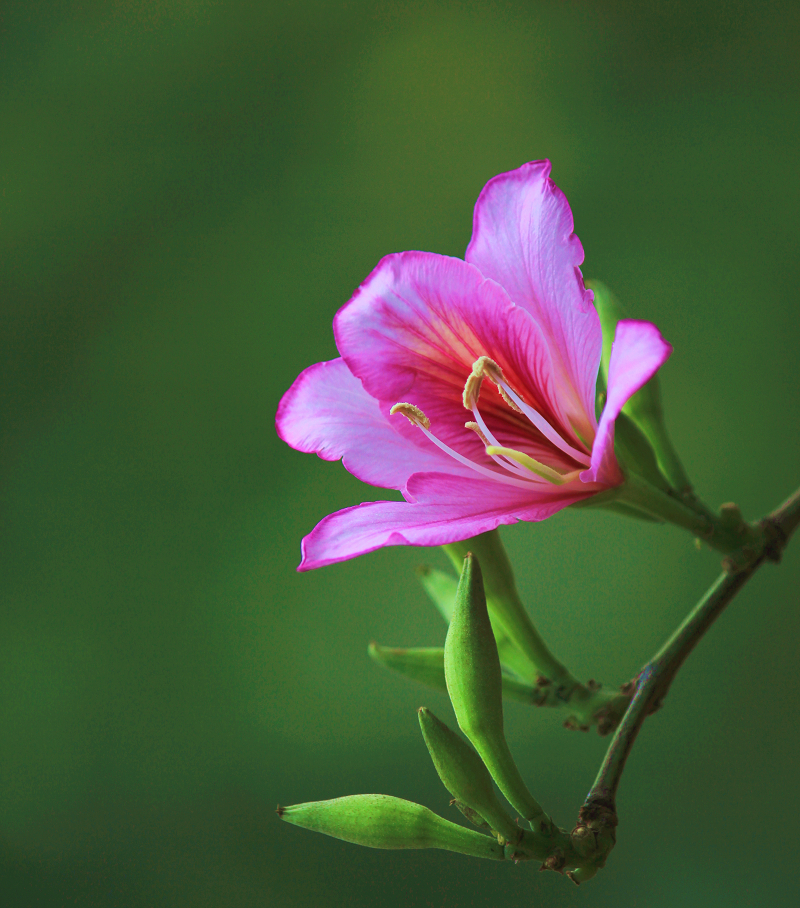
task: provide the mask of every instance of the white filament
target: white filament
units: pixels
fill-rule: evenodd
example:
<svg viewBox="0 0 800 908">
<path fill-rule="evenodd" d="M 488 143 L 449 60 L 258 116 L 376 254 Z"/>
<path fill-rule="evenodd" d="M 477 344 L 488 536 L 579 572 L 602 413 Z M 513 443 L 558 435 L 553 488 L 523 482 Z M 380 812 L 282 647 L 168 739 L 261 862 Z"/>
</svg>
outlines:
<svg viewBox="0 0 800 908">
<path fill-rule="evenodd" d="M 568 444 L 536 410 L 525 403 L 517 393 L 502 379 L 492 379 L 503 389 L 531 422 L 544 436 L 563 452 L 567 454 L 578 462 L 590 466 L 591 458 L 587 453 L 580 451 Z"/>
</svg>

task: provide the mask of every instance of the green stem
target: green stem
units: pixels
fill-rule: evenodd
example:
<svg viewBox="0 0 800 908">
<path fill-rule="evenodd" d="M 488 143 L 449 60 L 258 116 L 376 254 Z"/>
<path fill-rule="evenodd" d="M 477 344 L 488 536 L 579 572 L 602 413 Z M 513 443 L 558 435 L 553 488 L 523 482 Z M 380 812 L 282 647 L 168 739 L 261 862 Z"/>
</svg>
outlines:
<svg viewBox="0 0 800 908">
<path fill-rule="evenodd" d="M 749 525 L 742 520 L 737 521 L 723 520 L 704 507 L 692 497 L 692 506 L 656 488 L 639 476 L 631 473 L 626 478 L 624 483 L 611 491 L 616 493 L 615 500 L 621 501 L 690 531 L 713 548 L 724 553 L 743 552 L 748 556 L 754 555 L 763 546 L 765 538 L 763 529 Z"/>
<path fill-rule="evenodd" d="M 734 572 L 727 571 L 720 576 L 671 637 L 642 670 L 635 680 L 635 694 L 612 740 L 600 770 L 581 810 L 581 819 L 599 816 L 616 817 L 616 793 L 626 761 L 646 716 L 659 706 L 679 668 L 711 625 L 750 578 L 766 560 L 779 561 L 782 552 L 790 537 L 800 524 L 800 489 L 760 523 L 762 546 L 745 566 Z"/>
</svg>

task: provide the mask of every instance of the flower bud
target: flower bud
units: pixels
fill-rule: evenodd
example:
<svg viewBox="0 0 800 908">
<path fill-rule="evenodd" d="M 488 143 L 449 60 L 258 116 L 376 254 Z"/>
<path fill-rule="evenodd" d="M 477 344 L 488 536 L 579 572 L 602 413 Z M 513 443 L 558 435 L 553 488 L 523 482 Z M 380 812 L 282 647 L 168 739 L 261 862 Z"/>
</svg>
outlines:
<svg viewBox="0 0 800 908">
<path fill-rule="evenodd" d="M 576 685 L 576 681 L 565 667 L 550 653 L 523 606 L 516 588 L 513 570 L 498 531 L 493 530 L 464 541 L 445 545 L 444 549 L 459 573 L 468 550 L 474 552 L 481 561 L 485 586 L 485 594 L 495 637 L 500 629 L 504 637 L 497 642 L 502 663 L 525 680 L 535 684 L 542 675 L 555 684 Z"/>
<path fill-rule="evenodd" d="M 503 724 L 501 671 L 497 649 L 489 620 L 480 568 L 476 558 L 469 553 L 465 559 L 444 651 L 445 671 L 448 691 L 460 727 L 475 748 L 503 794 L 524 819 L 535 822 L 534 829 L 549 832 L 552 828 L 552 822 L 528 790 L 511 755 L 504 735 Z"/>
<path fill-rule="evenodd" d="M 513 643 L 504 630 L 498 617 L 492 618 L 493 613 L 502 612 L 502 608 L 487 593 L 487 604 L 501 662 L 508 669 L 527 681 L 535 681 L 539 674 L 536 668 L 518 647 Z M 418 578 L 444 619 L 448 624 L 452 616 L 458 584 L 458 580 L 451 575 L 439 570 L 425 566 L 417 570 Z M 458 544 L 445 547 L 454 563 L 463 564 L 463 552 L 460 556 L 453 551 Z"/>
<path fill-rule="evenodd" d="M 504 860 L 503 847 L 490 837 L 455 824 L 435 814 L 424 806 L 398 798 L 379 794 L 364 794 L 277 808 L 280 818 L 295 825 L 367 847 L 386 849 L 413 849 L 436 848 L 477 857 L 499 860 Z"/>
<path fill-rule="evenodd" d="M 479 828 L 489 830 L 489 824 L 474 810 L 470 807 L 454 798 L 449 804 L 456 807 L 468 821 Z"/>
<path fill-rule="evenodd" d="M 491 829 L 500 834 L 505 841 L 517 842 L 521 836 L 521 830 L 502 808 L 495 794 L 491 776 L 478 755 L 456 734 L 437 718 L 430 710 L 423 707 L 419 709 L 419 720 L 422 733 L 437 772 L 445 787 L 456 800 L 477 812 L 489 825 Z"/>
<path fill-rule="evenodd" d="M 369 644 L 368 653 L 373 660 L 414 680 L 436 689 L 447 691 L 444 670 L 444 648 L 394 648 L 384 647 L 373 642 Z"/>
<path fill-rule="evenodd" d="M 587 280 L 584 284 L 594 292 L 594 305 L 599 317 L 602 333 L 602 352 L 600 368 L 600 373 L 604 386 L 607 386 L 609 365 L 612 346 L 618 321 L 625 317 L 623 310 L 618 300 L 606 285 L 599 281 L 593 280 Z"/>
</svg>

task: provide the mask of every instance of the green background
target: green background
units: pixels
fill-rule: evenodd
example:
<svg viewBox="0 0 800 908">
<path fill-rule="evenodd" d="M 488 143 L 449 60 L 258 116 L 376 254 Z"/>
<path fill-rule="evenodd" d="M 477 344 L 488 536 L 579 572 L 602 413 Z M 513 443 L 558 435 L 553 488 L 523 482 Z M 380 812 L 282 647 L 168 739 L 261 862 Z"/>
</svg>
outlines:
<svg viewBox="0 0 800 908">
<path fill-rule="evenodd" d="M 378 853 L 279 824 L 274 806 L 359 792 L 381 792 L 417 800 L 448 816 L 448 805 L 418 731 L 415 708 L 423 703 L 449 718 L 445 697 L 385 673 L 366 658 L 366 644 L 438 645 L 445 630 L 412 575 L 421 560 L 445 564 L 440 551 L 393 548 L 304 575 L 295 573 L 301 539 L 324 514 L 383 493 L 360 484 L 340 466 L 292 451 L 277 439 L 272 422 L 278 401 L 302 367 L 335 356 L 331 317 L 384 254 L 411 248 L 463 256 L 476 197 L 490 176 L 548 156 L 586 250 L 585 275 L 607 281 L 634 316 L 654 320 L 676 349 L 662 379 L 673 435 L 701 494 L 713 505 L 734 499 L 752 519 L 779 503 L 798 483 L 798 305 L 800 34 L 797 4 L 737 2 L 201 2 L 9 2 L 0 7 L 1 193 L 0 538 L 0 893 L 8 906 L 484 906 L 792 906 L 797 894 L 799 543 L 756 576 L 686 664 L 662 712 L 647 722 L 621 784 L 619 843 L 604 874 L 580 890 L 559 876 L 436 852 Z M 718 573 L 718 559 L 681 532 L 594 513 L 572 512 L 503 531 L 524 596 L 553 649 L 580 675 L 618 684 L 633 674 Z M 534 792 L 563 826 L 572 823 L 605 749 L 602 738 L 563 730 L 559 716 L 511 703 L 507 710 L 508 739 Z"/>
</svg>

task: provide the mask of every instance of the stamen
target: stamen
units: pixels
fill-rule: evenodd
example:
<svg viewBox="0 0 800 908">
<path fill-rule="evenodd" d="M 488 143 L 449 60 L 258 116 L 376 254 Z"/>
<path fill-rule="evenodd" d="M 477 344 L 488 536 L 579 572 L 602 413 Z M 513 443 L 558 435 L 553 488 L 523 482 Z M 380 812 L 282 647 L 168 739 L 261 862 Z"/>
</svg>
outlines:
<svg viewBox="0 0 800 908">
<path fill-rule="evenodd" d="M 513 401 L 505 391 L 501 383 L 504 382 L 504 376 L 501 368 L 497 363 L 487 356 L 480 356 L 473 365 L 473 375 L 480 375 L 481 378 L 486 377 L 493 381 L 498 388 L 499 393 L 510 407 L 518 412 L 522 412 L 515 402 Z"/>
<path fill-rule="evenodd" d="M 502 369 L 497 363 L 487 356 L 480 356 L 473 365 L 473 370 L 464 393 L 464 402 L 467 407 L 467 389 L 473 376 L 488 377 L 497 387 L 500 394 L 509 406 L 516 411 L 524 414 L 545 437 L 561 450 L 581 463 L 589 464 L 588 455 L 568 444 L 536 410 L 525 403 L 506 381 Z M 468 409 L 474 409 L 477 402 L 477 397 L 474 404 Z"/>
<path fill-rule="evenodd" d="M 482 436 L 485 440 L 484 443 L 487 448 L 490 446 L 503 447 L 491 432 L 476 405 L 471 409 L 475 417 Z M 496 456 L 490 455 L 497 462 L 506 469 L 521 476 L 526 476 L 528 471 L 517 463 L 507 458 L 500 459 Z"/>
<path fill-rule="evenodd" d="M 429 431 L 430 422 L 421 410 L 412 404 L 401 402 L 391 407 L 390 414 L 399 413 L 405 416 L 418 428 L 424 433 L 427 438 L 443 451 L 463 465 L 488 478 L 506 484 L 530 490 L 531 479 L 516 478 L 496 471 L 473 462 L 448 446 Z"/>
<path fill-rule="evenodd" d="M 507 458 L 495 456 L 490 454 L 493 460 L 508 471 L 523 477 L 530 478 L 528 475 L 529 471 L 526 470 L 518 464 Z M 499 444 L 490 433 L 488 438 L 477 422 L 465 422 L 465 427 L 475 432 L 486 449 L 493 445 Z M 479 415 L 477 409 L 473 407 L 473 412 Z"/>
<path fill-rule="evenodd" d="M 477 434 L 484 446 L 489 446 L 490 444 L 486 437 L 476 422 L 469 421 L 465 423 L 465 428 L 469 429 Z"/>
<path fill-rule="evenodd" d="M 497 455 L 502 455 L 515 461 L 540 477 L 555 485 L 562 485 L 578 477 L 582 470 L 576 470 L 563 474 L 537 461 L 526 454 L 509 448 L 498 446 L 487 446 L 486 451 L 490 456 Z"/>
<path fill-rule="evenodd" d="M 497 384 L 498 379 L 503 380 L 503 373 L 501 367 L 493 360 L 489 356 L 481 355 L 473 364 L 472 369 L 474 374 L 485 376 Z"/>
<path fill-rule="evenodd" d="M 399 402 L 392 406 L 390 410 L 390 416 L 399 413 L 405 416 L 413 426 L 420 426 L 429 429 L 431 424 L 429 419 L 419 408 L 412 404 L 405 402 Z"/>
<path fill-rule="evenodd" d="M 474 370 L 468 378 L 463 391 L 462 400 L 465 409 L 472 410 L 477 404 L 479 398 L 481 386 L 483 381 L 483 375 L 477 374 Z"/>
<path fill-rule="evenodd" d="M 568 444 L 538 412 L 523 401 L 520 396 L 503 380 L 503 386 L 508 394 L 515 400 L 521 411 L 547 439 L 578 462 L 590 465 L 590 456 Z"/>
</svg>

